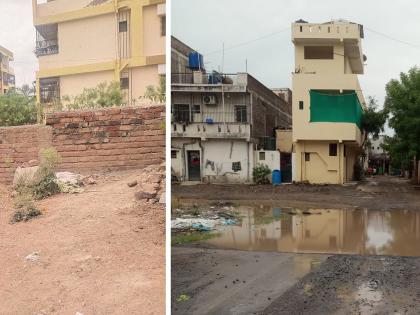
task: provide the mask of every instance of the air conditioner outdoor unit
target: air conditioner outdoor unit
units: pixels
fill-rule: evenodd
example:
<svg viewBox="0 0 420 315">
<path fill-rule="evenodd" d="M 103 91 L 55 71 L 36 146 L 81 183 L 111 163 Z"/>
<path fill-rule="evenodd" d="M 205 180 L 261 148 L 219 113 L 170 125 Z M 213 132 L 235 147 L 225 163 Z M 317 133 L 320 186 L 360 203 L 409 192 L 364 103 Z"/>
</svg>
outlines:
<svg viewBox="0 0 420 315">
<path fill-rule="evenodd" d="M 217 103 L 217 99 L 215 95 L 207 95 L 203 96 L 203 103 L 206 105 L 216 105 Z"/>
</svg>

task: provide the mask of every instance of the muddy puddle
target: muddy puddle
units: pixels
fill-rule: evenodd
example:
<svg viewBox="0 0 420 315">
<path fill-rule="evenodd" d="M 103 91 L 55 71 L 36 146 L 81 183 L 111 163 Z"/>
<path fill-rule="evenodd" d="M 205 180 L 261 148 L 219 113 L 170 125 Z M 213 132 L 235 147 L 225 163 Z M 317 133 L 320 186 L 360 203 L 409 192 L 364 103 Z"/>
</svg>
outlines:
<svg viewBox="0 0 420 315">
<path fill-rule="evenodd" d="M 219 231 L 219 235 L 204 242 L 217 248 L 245 250 L 308 253 L 379 255 L 414 256 L 420 256 L 420 212 L 403 210 L 384 211 L 352 210 L 299 209 L 261 206 L 262 207 L 238 207 L 242 220 L 238 225 L 226 227 Z"/>
</svg>

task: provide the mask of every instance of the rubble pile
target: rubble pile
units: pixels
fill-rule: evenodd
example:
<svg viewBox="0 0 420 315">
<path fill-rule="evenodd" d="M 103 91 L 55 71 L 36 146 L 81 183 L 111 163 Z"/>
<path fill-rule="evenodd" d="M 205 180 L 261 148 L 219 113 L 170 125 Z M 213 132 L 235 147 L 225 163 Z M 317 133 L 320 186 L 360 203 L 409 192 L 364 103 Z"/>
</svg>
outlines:
<svg viewBox="0 0 420 315">
<path fill-rule="evenodd" d="M 165 201 L 165 163 L 158 165 L 153 165 L 149 166 L 142 170 L 141 176 L 137 180 L 126 183 L 128 187 L 136 188 L 135 196 L 136 200 L 141 201 L 152 203 L 158 202 L 164 205 Z"/>
</svg>

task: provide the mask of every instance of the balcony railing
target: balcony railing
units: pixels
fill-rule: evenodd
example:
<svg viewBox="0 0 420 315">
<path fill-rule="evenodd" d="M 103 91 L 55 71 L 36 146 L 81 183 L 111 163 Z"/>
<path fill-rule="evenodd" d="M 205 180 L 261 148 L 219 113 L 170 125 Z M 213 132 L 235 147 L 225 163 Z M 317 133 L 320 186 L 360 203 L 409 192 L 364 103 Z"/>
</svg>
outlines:
<svg viewBox="0 0 420 315">
<path fill-rule="evenodd" d="M 56 54 L 60 53 L 59 52 L 58 40 L 41 40 L 43 41 L 38 41 L 36 42 L 36 46 L 35 53 L 37 57 L 42 56 Z"/>
<path fill-rule="evenodd" d="M 224 74 L 216 72 L 210 73 L 194 73 L 171 73 L 171 84 L 199 84 L 214 85 L 218 84 L 231 85 L 235 85 L 239 84 L 246 79 L 246 74 Z"/>
<path fill-rule="evenodd" d="M 245 108 L 241 108 L 235 111 L 225 112 L 215 111 L 217 112 L 196 112 L 184 110 L 173 110 L 172 115 L 172 122 L 175 123 L 185 124 L 198 123 L 202 123 L 210 125 L 215 124 L 225 123 L 232 124 L 250 124 L 250 114 Z"/>
</svg>

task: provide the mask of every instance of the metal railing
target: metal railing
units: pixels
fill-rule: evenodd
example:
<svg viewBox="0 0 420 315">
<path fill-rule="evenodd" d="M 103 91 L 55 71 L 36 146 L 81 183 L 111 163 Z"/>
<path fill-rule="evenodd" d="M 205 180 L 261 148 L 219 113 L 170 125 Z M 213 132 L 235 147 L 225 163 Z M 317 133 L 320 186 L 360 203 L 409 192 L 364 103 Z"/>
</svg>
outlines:
<svg viewBox="0 0 420 315">
<path fill-rule="evenodd" d="M 45 40 L 37 41 L 36 44 L 35 54 L 39 57 L 40 56 L 50 55 L 54 54 L 58 54 L 59 52 L 58 40 L 54 39 L 56 40 Z"/>
<path fill-rule="evenodd" d="M 201 73 L 203 74 L 197 73 L 171 73 L 171 83 L 174 84 L 214 84 L 214 85 L 223 83 L 224 84 L 237 84 L 238 80 L 238 74 L 223 74 L 214 72 L 212 73 Z"/>
<path fill-rule="evenodd" d="M 225 112 L 218 111 L 212 112 L 196 112 L 184 110 L 172 110 L 172 122 L 175 123 L 185 124 L 196 123 L 214 124 L 223 123 L 248 124 L 250 123 L 250 113 L 246 110 L 240 110 Z"/>
</svg>

